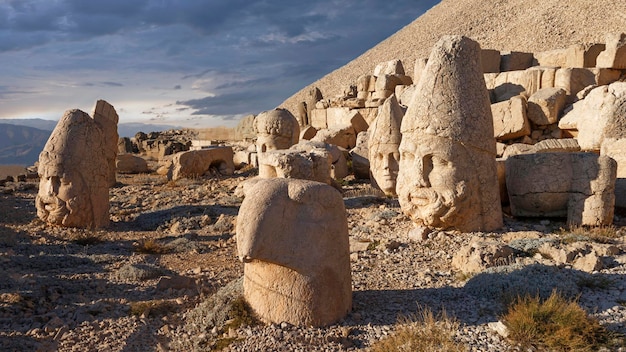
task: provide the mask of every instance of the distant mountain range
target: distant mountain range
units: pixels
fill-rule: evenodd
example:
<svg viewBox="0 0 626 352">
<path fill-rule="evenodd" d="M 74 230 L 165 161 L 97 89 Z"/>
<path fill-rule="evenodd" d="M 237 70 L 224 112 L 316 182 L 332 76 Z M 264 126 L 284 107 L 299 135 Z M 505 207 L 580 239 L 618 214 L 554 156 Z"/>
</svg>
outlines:
<svg viewBox="0 0 626 352">
<path fill-rule="evenodd" d="M 40 153 L 54 128 L 56 127 L 57 121 L 38 119 L 0 119 L 0 165 L 13 164 L 27 166 L 33 165 L 38 159 Z M 147 132 L 157 132 L 170 129 L 178 129 L 182 127 L 167 125 L 160 125 L 136 123 L 123 123 L 118 125 L 118 134 L 122 137 L 133 137 L 138 131 Z"/>
</svg>

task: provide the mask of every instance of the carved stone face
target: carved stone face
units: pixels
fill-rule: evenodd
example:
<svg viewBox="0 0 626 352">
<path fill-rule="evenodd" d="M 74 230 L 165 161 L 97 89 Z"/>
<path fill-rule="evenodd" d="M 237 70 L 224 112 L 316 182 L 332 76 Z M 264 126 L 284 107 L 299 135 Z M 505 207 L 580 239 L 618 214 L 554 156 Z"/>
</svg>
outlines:
<svg viewBox="0 0 626 352">
<path fill-rule="evenodd" d="M 370 151 L 370 167 L 372 174 L 379 188 L 387 195 L 392 196 L 396 196 L 396 184 L 399 168 L 399 162 L 400 158 L 399 151 L 399 145 L 391 143 L 382 143 L 375 146 L 373 150 Z"/>
<path fill-rule="evenodd" d="M 90 212 L 91 207 L 89 193 L 87 189 L 82 176 L 78 173 L 60 173 L 51 168 L 45 174 L 41 176 L 39 191 L 36 199 L 38 216 L 43 220 L 49 223 L 71 227 L 78 226 L 82 226 L 85 222 L 87 216 L 86 212 Z"/>
<path fill-rule="evenodd" d="M 444 138 L 420 134 L 419 136 L 411 136 L 403 139 L 399 147 L 400 157 L 400 170 L 397 182 L 397 189 L 401 204 L 406 213 L 418 224 L 435 227 L 452 227 L 458 222 L 467 222 L 468 212 L 476 211 L 471 209 L 473 198 L 470 193 L 478 187 L 478 183 L 473 176 L 471 159 L 465 147 L 460 144 Z"/>
</svg>

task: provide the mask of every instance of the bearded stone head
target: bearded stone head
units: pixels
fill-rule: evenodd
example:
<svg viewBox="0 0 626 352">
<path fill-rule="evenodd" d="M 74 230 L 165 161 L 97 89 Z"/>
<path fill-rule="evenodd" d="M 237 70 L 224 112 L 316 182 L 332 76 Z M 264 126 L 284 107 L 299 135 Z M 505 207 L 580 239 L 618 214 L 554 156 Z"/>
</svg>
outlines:
<svg viewBox="0 0 626 352">
<path fill-rule="evenodd" d="M 40 178 L 39 192 L 36 198 L 37 216 L 49 224 L 71 227 L 102 227 L 107 225 L 109 220 L 108 176 L 109 168 L 104 152 L 104 141 L 103 132 L 89 115 L 79 110 L 68 110 L 60 120 L 40 154 L 38 171 Z"/>
</svg>

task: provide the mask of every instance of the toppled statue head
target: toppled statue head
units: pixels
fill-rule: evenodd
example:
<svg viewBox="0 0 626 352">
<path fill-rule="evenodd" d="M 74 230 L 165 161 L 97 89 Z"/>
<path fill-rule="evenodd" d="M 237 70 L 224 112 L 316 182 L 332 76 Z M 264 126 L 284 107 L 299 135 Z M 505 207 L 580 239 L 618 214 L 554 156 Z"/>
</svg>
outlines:
<svg viewBox="0 0 626 352">
<path fill-rule="evenodd" d="M 450 228 L 465 232 L 494 230 L 503 226 L 496 172 L 496 153 L 490 104 L 481 69 L 479 44 L 468 38 L 460 36 L 445 36 L 435 45 L 416 90 L 401 124 L 402 140 L 399 147 L 400 157 L 400 168 L 397 181 L 397 188 L 400 204 L 404 212 L 418 225 L 445 229 Z"/>
<path fill-rule="evenodd" d="M 260 113 L 254 120 L 254 129 L 257 135 L 257 139 L 256 144 L 257 148 L 257 152 L 262 153 L 268 151 L 282 149 L 287 149 L 298 142 L 300 129 L 298 122 L 294 116 L 286 109 L 275 109 Z"/>
<path fill-rule="evenodd" d="M 50 224 L 71 227 L 79 227 L 94 228 L 107 226 L 109 221 L 109 166 L 104 152 L 105 148 L 104 133 L 97 123 L 85 112 L 76 109 L 66 111 L 58 123 L 40 154 L 38 171 L 40 178 L 39 192 L 36 198 L 37 217 Z"/>
</svg>

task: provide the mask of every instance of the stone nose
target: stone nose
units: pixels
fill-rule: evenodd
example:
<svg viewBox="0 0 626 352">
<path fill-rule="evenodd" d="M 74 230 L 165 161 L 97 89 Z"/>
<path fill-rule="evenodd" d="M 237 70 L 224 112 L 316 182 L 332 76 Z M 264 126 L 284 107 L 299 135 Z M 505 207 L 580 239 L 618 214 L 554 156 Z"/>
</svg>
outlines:
<svg viewBox="0 0 626 352">
<path fill-rule="evenodd" d="M 430 187 L 429 176 L 431 171 L 428 164 L 428 160 L 425 158 L 416 158 L 416 170 L 415 181 L 418 186 L 423 187 Z"/>
</svg>

